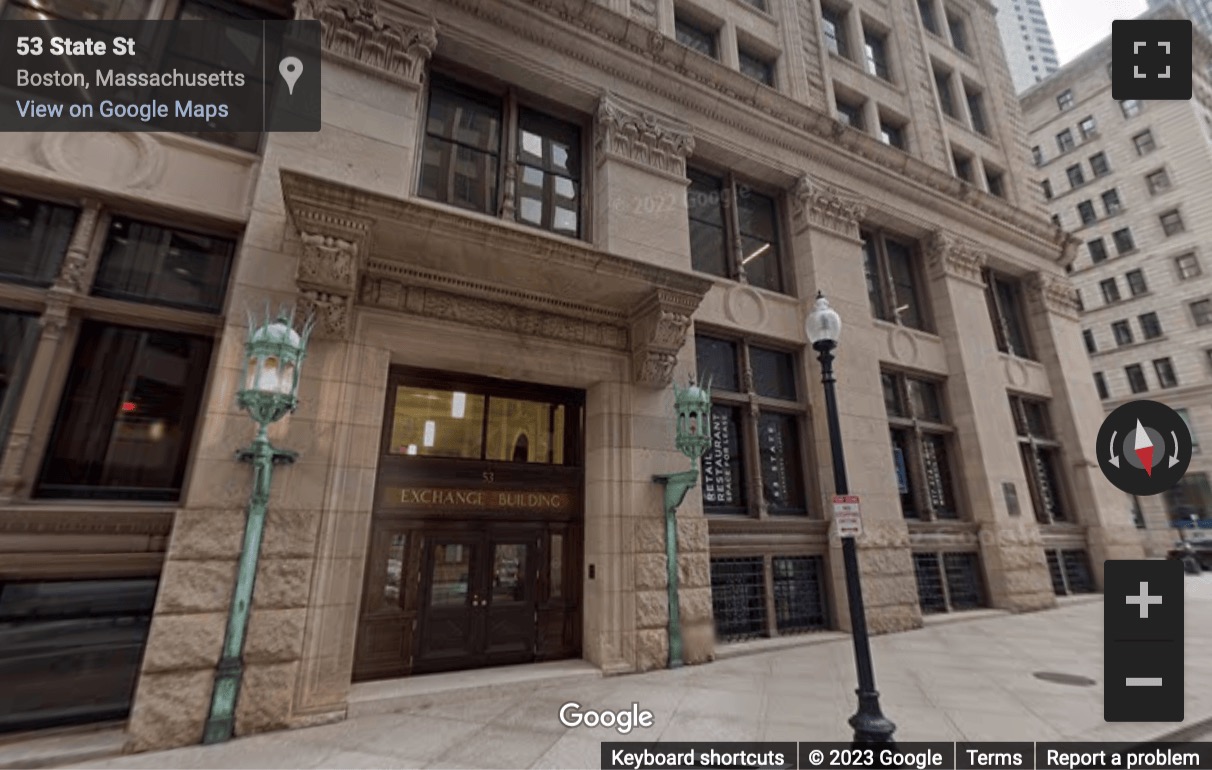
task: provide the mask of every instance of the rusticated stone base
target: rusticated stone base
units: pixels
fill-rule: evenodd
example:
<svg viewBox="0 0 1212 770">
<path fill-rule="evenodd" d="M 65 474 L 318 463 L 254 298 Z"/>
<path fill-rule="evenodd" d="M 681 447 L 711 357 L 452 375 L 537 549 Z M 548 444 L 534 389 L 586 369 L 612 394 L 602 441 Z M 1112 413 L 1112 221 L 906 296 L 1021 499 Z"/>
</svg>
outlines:
<svg viewBox="0 0 1212 770">
<path fill-rule="evenodd" d="M 635 535 L 637 553 L 635 557 L 636 671 L 644 671 L 667 667 L 669 654 L 668 635 L 669 610 L 667 561 L 665 553 L 665 524 L 663 515 L 638 522 Z M 683 662 L 687 664 L 703 663 L 714 659 L 714 638 L 707 523 L 701 515 L 689 514 L 677 517 L 678 577 L 678 605 L 682 637 Z"/>
<path fill-rule="evenodd" d="M 864 534 L 857 540 L 859 568 L 865 612 L 869 634 L 891 633 L 920 627 L 922 623 L 917 594 L 908 530 L 904 521 L 874 521 L 864 521 Z M 834 542 L 836 564 L 842 565 L 841 542 Z M 840 577 L 844 582 L 844 569 Z"/>
<path fill-rule="evenodd" d="M 1019 613 L 1050 608 L 1057 605 L 1041 536 L 1033 525 L 1008 526 L 984 526 L 980 532 L 981 558 L 986 571 L 990 605 L 996 608 Z"/>
<path fill-rule="evenodd" d="M 200 669 L 191 671 L 164 673 L 142 673 L 139 686 L 139 697 L 134 703 L 128 725 L 129 740 L 126 747 L 127 752 L 152 751 L 200 743 L 208 713 L 214 678 L 214 669 Z"/>
<path fill-rule="evenodd" d="M 1092 526 L 1087 530 L 1087 538 L 1092 573 L 1099 590 L 1104 589 L 1104 560 L 1135 560 L 1144 558 L 1144 548 L 1139 531 L 1132 527 Z"/>
</svg>

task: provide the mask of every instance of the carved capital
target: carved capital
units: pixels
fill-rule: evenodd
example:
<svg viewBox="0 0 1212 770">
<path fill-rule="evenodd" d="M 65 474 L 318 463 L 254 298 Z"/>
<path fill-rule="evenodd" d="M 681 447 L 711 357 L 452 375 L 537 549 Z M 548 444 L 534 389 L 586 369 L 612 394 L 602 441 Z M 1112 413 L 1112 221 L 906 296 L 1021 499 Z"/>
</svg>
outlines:
<svg viewBox="0 0 1212 770">
<path fill-rule="evenodd" d="M 300 0 L 297 6 L 297 19 L 318 19 L 322 25 L 322 46 L 325 52 L 348 61 L 363 69 L 386 75 L 394 80 L 419 87 L 422 83 L 425 67 L 437 45 L 436 25 L 431 22 L 407 25 L 385 20 L 379 15 L 379 0 Z"/>
<path fill-rule="evenodd" d="M 662 289 L 658 289 L 632 313 L 630 324 L 630 341 L 634 375 L 636 383 L 656 387 L 665 387 L 671 384 L 678 354 L 685 342 L 693 313 L 702 298 L 696 296 Z"/>
<path fill-rule="evenodd" d="M 39 320 L 42 330 L 42 338 L 50 340 L 58 340 L 62 335 L 68 325 L 71 302 L 68 297 L 59 289 L 53 287 L 48 294 L 47 304 Z"/>
<path fill-rule="evenodd" d="M 1031 277 L 1029 281 L 1030 288 L 1047 311 L 1075 321 L 1080 318 L 1080 310 L 1076 290 L 1068 279 L 1062 276 L 1036 272 Z"/>
<path fill-rule="evenodd" d="M 358 253 L 356 244 L 342 238 L 317 233 L 301 232 L 302 251 L 298 266 L 297 283 L 302 287 L 351 292 L 356 284 Z"/>
<path fill-rule="evenodd" d="M 361 266 L 365 260 L 370 222 L 316 208 L 302 207 L 292 212 L 300 237 L 301 248 L 296 275 L 296 283 L 299 289 L 298 310 L 306 317 L 313 313 L 316 323 L 314 335 L 323 338 L 347 339 L 350 329 L 350 318 Z"/>
<path fill-rule="evenodd" d="M 352 297 L 348 295 L 333 294 L 314 290 L 301 289 L 297 298 L 296 311 L 301 318 L 314 318 L 313 336 L 329 339 L 348 339 L 350 332 L 350 318 L 352 307 Z"/>
<path fill-rule="evenodd" d="M 856 198 L 805 175 L 798 180 L 792 192 L 793 211 L 797 232 L 812 226 L 857 239 L 861 221 L 866 214 L 866 206 Z"/>
<path fill-rule="evenodd" d="M 685 179 L 687 158 L 694 150 L 694 139 L 689 126 L 651 112 L 607 92 L 600 99 L 596 116 L 598 127 L 596 149 L 599 158 L 614 157 L 635 164 L 639 164 L 681 180 Z"/>
<path fill-rule="evenodd" d="M 960 237 L 942 230 L 935 230 L 927 242 L 927 255 L 930 266 L 939 275 L 965 281 L 984 288 L 983 270 L 987 260 L 986 254 L 970 243 Z"/>
</svg>

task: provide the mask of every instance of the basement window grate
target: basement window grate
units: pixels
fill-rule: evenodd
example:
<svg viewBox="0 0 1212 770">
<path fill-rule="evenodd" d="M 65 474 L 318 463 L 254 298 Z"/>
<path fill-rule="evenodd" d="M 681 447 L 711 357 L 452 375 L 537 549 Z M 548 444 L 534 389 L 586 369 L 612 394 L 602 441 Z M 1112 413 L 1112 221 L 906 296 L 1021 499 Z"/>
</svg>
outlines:
<svg viewBox="0 0 1212 770">
<path fill-rule="evenodd" d="M 749 558 L 720 558 L 711 560 L 712 599 L 716 634 L 721 641 L 738 641 L 767 635 L 764 566 L 762 557 Z"/>
<path fill-rule="evenodd" d="M 824 592 L 823 561 L 820 556 L 800 556 L 796 557 L 774 557 L 772 561 L 774 576 L 774 594 L 776 627 L 779 634 L 823 630 L 828 628 L 829 616 Z"/>
<path fill-rule="evenodd" d="M 987 606 L 981 576 L 979 555 L 974 552 L 949 552 L 945 553 L 913 553 L 915 577 L 917 582 L 919 605 L 923 614 L 931 614 L 969 610 Z"/>
</svg>

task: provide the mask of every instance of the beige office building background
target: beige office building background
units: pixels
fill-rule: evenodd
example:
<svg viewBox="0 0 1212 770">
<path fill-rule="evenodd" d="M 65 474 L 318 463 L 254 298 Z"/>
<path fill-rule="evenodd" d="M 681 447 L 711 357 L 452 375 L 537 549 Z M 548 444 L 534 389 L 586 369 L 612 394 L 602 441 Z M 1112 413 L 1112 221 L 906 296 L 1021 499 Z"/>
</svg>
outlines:
<svg viewBox="0 0 1212 770">
<path fill-rule="evenodd" d="M 323 130 L 271 135 L 84 134 L 6 135 L 0 145 L 4 437 L 0 481 L 0 623 L 15 643 L 0 648 L 0 672 L 18 695 L 0 725 L 7 732 L 106 719 L 125 721 L 131 751 L 199 742 L 231 600 L 251 475 L 232 455 L 254 432 L 234 402 L 249 309 L 285 302 L 316 316 L 296 413 L 271 429 L 273 442 L 302 456 L 276 471 L 252 610 L 236 733 L 338 721 L 369 680 L 504 663 L 581 657 L 612 675 L 664 667 L 668 649 L 662 492 L 651 476 L 688 467 L 675 448 L 671 383 L 713 376 L 712 444 L 699 484 L 678 511 L 680 610 L 688 663 L 706 663 L 731 641 L 849 627 L 838 538 L 831 536 L 831 468 L 819 368 L 802 329 L 816 293 L 824 291 L 844 322 L 837 363 L 839 411 L 852 492 L 861 496 L 865 532 L 858 542 L 869 626 L 878 634 L 921 626 L 923 615 L 986 606 L 1020 612 L 1054 606 L 1057 595 L 1098 590 L 1103 560 L 1141 554 L 1125 499 L 1099 473 L 1092 442 L 1103 415 L 1081 340 L 1077 301 L 1064 270 L 1075 243 L 1044 214 L 991 5 L 969 1 L 499 0 L 300 2 L 293 9 L 204 0 L 5 0 L 2 16 L 319 18 L 324 27 Z"/>
<path fill-rule="evenodd" d="M 1194 444 L 1190 469 L 1177 487 L 1162 495 L 1137 499 L 1135 513 L 1151 555 L 1162 556 L 1180 537 L 1171 522 L 1212 518 L 1212 455 L 1199 443 L 1212 435 L 1212 255 L 1207 246 L 1212 236 L 1212 112 L 1212 83 L 1207 76 L 1212 44 L 1197 33 L 1194 56 L 1194 98 L 1190 101 L 1115 101 L 1111 95 L 1111 42 L 1108 38 L 1021 97 L 1040 188 L 1053 218 L 1081 242 L 1070 275 L 1083 303 L 1082 334 L 1100 399 L 1108 412 L 1130 400 L 1152 399 L 1178 410 L 1190 428 Z M 1146 13 L 1145 18 L 1175 18 L 1183 10 L 1173 3 Z"/>
</svg>

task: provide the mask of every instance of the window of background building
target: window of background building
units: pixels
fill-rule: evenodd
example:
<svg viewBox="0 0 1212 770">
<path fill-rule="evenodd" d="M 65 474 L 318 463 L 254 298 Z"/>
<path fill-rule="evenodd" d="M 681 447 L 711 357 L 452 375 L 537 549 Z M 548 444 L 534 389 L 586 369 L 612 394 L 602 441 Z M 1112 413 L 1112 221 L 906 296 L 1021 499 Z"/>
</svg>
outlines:
<svg viewBox="0 0 1212 770">
<path fill-rule="evenodd" d="M 1130 387 L 1132 393 L 1137 394 L 1149 391 L 1148 387 L 1142 367 L 1137 364 L 1126 366 L 1125 371 Z"/>
<path fill-rule="evenodd" d="M 719 55 L 716 31 L 710 30 L 704 25 L 686 18 L 679 14 L 675 14 L 675 37 L 677 42 L 704 55 L 719 60 Z"/>
<path fill-rule="evenodd" d="M 1107 254 L 1105 244 L 1102 237 L 1099 237 L 1087 242 L 1088 251 L 1091 258 L 1092 263 L 1097 264 L 1107 260 Z"/>
<path fill-rule="evenodd" d="M 940 103 L 940 107 L 945 115 L 954 118 L 958 117 L 953 93 L 952 76 L 950 72 L 935 67 L 934 72 L 935 83 Z"/>
<path fill-rule="evenodd" d="M 1085 310 L 1084 301 L 1081 289 L 1074 288 L 1074 296 L 1076 301 L 1077 307 L 1080 312 L 1084 312 Z"/>
<path fill-rule="evenodd" d="M 1123 255 L 1135 250 L 1135 243 L 1130 228 L 1123 228 L 1112 233 L 1112 237 L 1118 254 Z"/>
<path fill-rule="evenodd" d="M 1180 212 L 1176 209 L 1159 214 L 1159 219 L 1163 229 L 1164 233 L 1167 237 L 1183 232 L 1185 228 Z"/>
<path fill-rule="evenodd" d="M 1072 91 L 1067 89 L 1057 96 L 1057 100 L 1058 108 L 1063 111 L 1072 108 L 1075 103 L 1074 97 Z"/>
<path fill-rule="evenodd" d="M 865 130 L 863 115 L 863 108 L 861 104 L 854 104 L 845 101 L 839 96 L 836 101 L 836 105 L 839 121 L 858 130 Z"/>
<path fill-rule="evenodd" d="M 1159 317 L 1156 312 L 1151 312 L 1140 315 L 1138 319 L 1142 330 L 1142 334 L 1145 339 L 1155 339 L 1162 336 L 1163 332 Z"/>
<path fill-rule="evenodd" d="M 1083 170 L 1081 164 L 1076 164 L 1066 168 L 1066 174 L 1069 182 L 1072 188 L 1077 188 L 1085 183 Z"/>
<path fill-rule="evenodd" d="M 928 31 L 937 35 L 940 31 L 934 7 L 933 0 L 918 0 L 917 5 L 918 5 L 919 13 L 923 26 Z"/>
<path fill-rule="evenodd" d="M 1067 520 L 1065 493 L 1062 489 L 1061 447 L 1054 434 L 1050 419 L 1048 402 L 1011 394 L 1009 398 L 1018 437 L 1023 465 L 1038 521 L 1045 524 Z"/>
<path fill-rule="evenodd" d="M 1156 145 L 1150 129 L 1133 136 L 1133 142 L 1138 155 L 1143 156 L 1148 154 L 1156 149 Z"/>
<path fill-rule="evenodd" d="M 1193 515 L 1199 519 L 1212 518 L 1212 486 L 1207 473 L 1187 473 L 1174 487 L 1163 494 L 1171 521 L 1189 521 Z"/>
<path fill-rule="evenodd" d="M 1166 169 L 1160 169 L 1147 175 L 1146 180 L 1149 191 L 1151 195 L 1157 195 L 1170 189 L 1171 183 Z"/>
<path fill-rule="evenodd" d="M 1077 210 L 1080 219 L 1083 225 L 1093 224 L 1097 219 L 1097 215 L 1093 203 L 1089 200 L 1081 201 L 1077 206 Z"/>
<path fill-rule="evenodd" d="M 1212 299 L 1203 299 L 1190 303 L 1189 307 L 1194 324 L 1198 327 L 1212 325 Z"/>
<path fill-rule="evenodd" d="M 1140 100 L 1131 99 L 1120 101 L 1121 110 L 1125 118 L 1131 118 L 1140 114 L 1143 108 L 1143 104 Z"/>
<path fill-rule="evenodd" d="M 1050 180 L 1045 179 L 1040 183 L 1046 200 L 1051 200 L 1054 196 Z"/>
<path fill-rule="evenodd" d="M 1118 347 L 1132 344 L 1134 342 L 1133 335 L 1129 322 L 1125 320 L 1121 320 L 1112 323 L 1113 336 Z"/>
<path fill-rule="evenodd" d="M 1198 259 L 1194 253 L 1186 253 L 1175 258 L 1175 262 L 1179 278 L 1185 280 L 1199 276 L 1202 272 Z"/>
<path fill-rule="evenodd" d="M 1116 215 L 1122 211 L 1122 205 L 1117 190 L 1113 188 L 1102 193 L 1101 197 L 1106 213 L 1108 217 Z"/>
<path fill-rule="evenodd" d="M 881 377 L 897 481 L 903 515 L 907 518 L 926 520 L 959 518 L 953 470 L 949 448 L 953 438 L 953 428 L 948 424 L 942 383 L 897 372 L 883 371 Z"/>
<path fill-rule="evenodd" d="M 881 233 L 863 232 L 865 260 L 864 264 L 869 298 L 873 316 L 885 321 L 927 331 L 932 331 L 920 269 L 920 261 L 916 247 Z"/>
<path fill-rule="evenodd" d="M 844 58 L 851 59 L 851 48 L 848 37 L 845 12 L 827 7 L 822 7 L 822 27 L 826 46 L 829 51 Z"/>
<path fill-rule="evenodd" d="M 1085 329 L 1082 333 L 1085 347 L 1088 353 L 1093 353 L 1097 352 L 1097 346 L 1093 331 L 1089 329 Z"/>
<path fill-rule="evenodd" d="M 1075 145 L 1071 129 L 1066 128 L 1056 135 L 1056 140 L 1058 148 L 1061 153 L 1067 152 L 1073 149 Z"/>
<path fill-rule="evenodd" d="M 864 44 L 866 67 L 868 73 L 887 81 L 891 81 L 887 48 L 887 34 L 871 29 L 864 29 Z"/>
<path fill-rule="evenodd" d="M 1195 430 L 1190 418 L 1189 410 L 1185 408 L 1174 409 L 1181 418 L 1187 427 L 1191 439 L 1192 453 L 1200 453 L 1199 437 Z"/>
<path fill-rule="evenodd" d="M 711 446 L 702 459 L 702 484 L 704 507 L 708 513 L 760 516 L 763 506 L 769 514 L 807 515 L 803 459 L 799 433 L 806 409 L 797 382 L 798 363 L 795 354 L 764 347 L 744 340 L 698 335 L 696 339 L 697 372 L 712 379 Z M 752 494 L 749 484 L 758 478 L 760 494 Z"/>
<path fill-rule="evenodd" d="M 1028 327 L 1021 281 L 1017 279 L 989 270 L 985 275 L 987 304 L 999 351 L 1025 358 L 1033 358 Z"/>
<path fill-rule="evenodd" d="M 1045 163 L 1045 159 L 1043 155 L 1043 152 L 1040 146 L 1037 145 L 1032 147 L 1032 154 L 1035 165 L 1040 166 Z"/>
<path fill-rule="evenodd" d="M 1079 122 L 1079 130 L 1084 140 L 1088 140 L 1098 135 L 1096 120 L 1093 116 L 1087 116 Z"/>
<path fill-rule="evenodd" d="M 1171 358 L 1167 357 L 1153 360 L 1153 365 L 1161 388 L 1165 389 L 1177 387 L 1178 381 Z"/>
<path fill-rule="evenodd" d="M 1148 291 L 1147 283 L 1142 269 L 1137 269 L 1128 272 L 1125 276 L 1132 296 L 1140 296 Z"/>
<path fill-rule="evenodd" d="M 1101 400 L 1105 400 L 1109 398 L 1109 392 L 1104 374 L 1101 372 L 1095 372 L 1093 376 L 1095 382 L 1098 395 Z"/>
<path fill-rule="evenodd" d="M 1103 151 L 1090 156 L 1089 160 L 1093 173 L 1096 178 L 1107 175 L 1111 171 L 1107 157 Z"/>
<path fill-rule="evenodd" d="M 778 206 L 775 199 L 751 189 L 731 176 L 715 176 L 692 168 L 688 173 L 690 180 L 688 200 L 692 263 L 695 270 L 738 280 L 742 274 L 750 285 L 775 291 L 783 291 L 782 252 L 778 222 Z M 741 253 L 736 253 L 735 244 L 740 241 Z"/>
<path fill-rule="evenodd" d="M 1100 288 L 1105 303 L 1109 304 L 1120 301 L 1121 298 L 1117 282 L 1115 278 L 1110 278 L 1100 281 Z"/>
<path fill-rule="evenodd" d="M 765 56 L 740 49 L 738 53 L 739 70 L 749 77 L 771 87 L 775 86 L 775 64 Z"/>
</svg>

